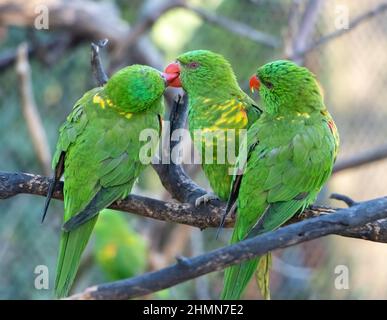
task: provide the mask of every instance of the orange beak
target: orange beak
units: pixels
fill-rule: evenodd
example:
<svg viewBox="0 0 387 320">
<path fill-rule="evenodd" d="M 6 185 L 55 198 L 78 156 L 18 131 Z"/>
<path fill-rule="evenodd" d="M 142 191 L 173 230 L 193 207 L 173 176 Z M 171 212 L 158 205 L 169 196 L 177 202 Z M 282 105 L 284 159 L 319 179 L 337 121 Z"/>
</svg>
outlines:
<svg viewBox="0 0 387 320">
<path fill-rule="evenodd" d="M 251 91 L 254 92 L 254 89 L 259 90 L 260 86 L 260 82 L 257 76 L 255 75 L 253 75 L 250 79 L 249 84 Z"/>
<path fill-rule="evenodd" d="M 179 77 L 180 75 L 180 68 L 179 64 L 175 62 L 170 64 L 165 68 L 164 73 L 168 86 L 173 87 L 181 87 L 182 85 Z"/>
</svg>

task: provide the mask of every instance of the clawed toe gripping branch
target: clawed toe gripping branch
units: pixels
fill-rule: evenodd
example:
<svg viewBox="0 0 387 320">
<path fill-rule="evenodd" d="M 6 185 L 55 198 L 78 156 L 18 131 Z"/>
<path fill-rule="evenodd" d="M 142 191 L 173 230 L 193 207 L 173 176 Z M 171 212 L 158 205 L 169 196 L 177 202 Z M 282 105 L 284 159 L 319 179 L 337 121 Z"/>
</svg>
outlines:
<svg viewBox="0 0 387 320">
<path fill-rule="evenodd" d="M 337 209 L 313 206 L 296 216 L 285 226 L 277 230 L 260 235 L 192 258 L 176 257 L 177 262 L 169 267 L 132 278 L 90 287 L 83 292 L 70 297 L 68 299 L 127 299 L 141 296 L 164 289 L 211 272 L 218 271 L 230 266 L 274 250 L 332 234 L 379 242 L 387 243 L 387 197 L 361 202 L 356 202 L 345 196 L 335 194 L 331 197 L 345 202 L 349 207 L 344 209 Z M 154 164 L 153 167 L 158 174 L 164 186 L 177 202 L 167 202 L 131 194 L 128 198 L 113 203 L 110 208 L 164 221 L 184 224 L 203 229 L 210 227 L 217 228 L 221 221 L 226 205 L 218 200 L 196 207 L 194 201 L 208 193 L 189 178 L 182 166 L 172 163 L 168 164 Z M 6 199 L 22 193 L 46 196 L 49 188 L 50 178 L 26 173 L 14 173 L 0 172 L 0 199 Z M 187 97 L 180 97 L 172 103 L 170 115 L 171 133 L 175 129 L 184 127 L 187 114 Z M 99 85 L 103 85 L 108 79 L 102 67 L 98 49 L 105 44 L 92 44 L 92 69 Z M 53 198 L 63 200 L 63 182 L 58 182 L 53 191 Z M 234 223 L 234 216 L 225 219 L 224 227 L 232 227 Z M 171 149 L 176 142 L 170 141 Z"/>
</svg>

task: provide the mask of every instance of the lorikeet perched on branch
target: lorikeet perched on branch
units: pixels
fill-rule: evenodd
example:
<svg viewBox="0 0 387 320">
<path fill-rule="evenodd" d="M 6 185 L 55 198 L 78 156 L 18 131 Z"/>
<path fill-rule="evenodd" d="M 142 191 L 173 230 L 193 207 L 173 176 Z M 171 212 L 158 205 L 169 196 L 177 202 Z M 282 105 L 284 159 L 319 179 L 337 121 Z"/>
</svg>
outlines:
<svg viewBox="0 0 387 320">
<path fill-rule="evenodd" d="M 61 298 L 68 294 L 76 274 L 82 253 L 86 246 L 100 211 L 116 200 L 126 197 L 131 190 L 135 181 L 145 166 L 139 155 L 140 149 L 148 142 L 139 140 L 139 133 L 146 128 L 161 131 L 161 118 L 164 108 L 162 95 L 168 82 L 174 79 L 150 67 L 137 65 L 124 68 L 114 74 L 104 87 L 95 88 L 86 93 L 75 105 L 72 112 L 60 129 L 60 134 L 52 164 L 55 171 L 55 181 L 64 175 L 64 225 L 60 243 L 55 286 L 56 295 Z M 155 151 L 158 141 L 153 141 L 151 153 Z"/>
<path fill-rule="evenodd" d="M 165 72 L 171 75 L 180 75 L 169 85 L 173 87 L 181 87 L 188 93 L 189 109 L 189 130 L 196 147 L 201 153 L 203 170 L 216 196 L 225 201 L 228 199 L 232 180 L 233 164 L 226 161 L 222 163 L 217 158 L 217 149 L 220 143 L 224 143 L 223 153 L 232 150 L 237 156 L 240 129 L 247 129 L 259 116 L 261 112 L 256 103 L 245 94 L 239 86 L 231 66 L 223 56 L 206 50 L 195 50 L 180 55 L 175 62 L 166 67 Z M 214 133 L 219 132 L 224 134 L 224 139 L 220 136 L 214 141 L 195 139 L 195 134 L 199 129 L 204 133 Z M 215 196 L 206 195 L 197 199 L 196 204 L 207 201 Z M 214 148 L 211 154 L 213 162 L 209 163 L 205 158 L 206 151 Z M 227 129 L 236 134 L 236 139 L 226 134 Z M 235 146 L 231 144 L 231 140 L 235 141 Z M 229 156 L 222 154 L 226 158 Z"/>
<path fill-rule="evenodd" d="M 278 228 L 295 214 L 314 202 L 320 190 L 331 174 L 338 149 L 339 139 L 336 127 L 324 104 L 320 88 L 314 76 L 308 69 L 298 66 L 292 62 L 282 60 L 269 63 L 259 68 L 256 74 L 250 80 L 250 86 L 259 90 L 262 101 L 263 113 L 247 132 L 247 161 L 238 164 L 238 168 L 244 168 L 244 175 L 235 175 L 228 205 L 228 211 L 236 202 L 237 217 L 231 243 L 241 241 L 250 235 L 269 231 Z M 222 299 L 239 299 L 262 258 L 262 257 L 226 269 Z"/>
</svg>

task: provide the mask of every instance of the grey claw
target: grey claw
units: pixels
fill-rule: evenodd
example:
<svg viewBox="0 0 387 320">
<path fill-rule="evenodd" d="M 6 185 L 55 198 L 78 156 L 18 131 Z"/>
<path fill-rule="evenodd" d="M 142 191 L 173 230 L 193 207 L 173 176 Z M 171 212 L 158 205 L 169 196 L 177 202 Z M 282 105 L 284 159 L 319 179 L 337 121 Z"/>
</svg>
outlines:
<svg viewBox="0 0 387 320">
<path fill-rule="evenodd" d="M 212 193 L 208 193 L 204 195 L 199 197 L 195 200 L 195 207 L 197 207 L 201 205 L 202 203 L 207 204 L 209 201 L 214 200 L 219 200 L 218 196 Z"/>
</svg>

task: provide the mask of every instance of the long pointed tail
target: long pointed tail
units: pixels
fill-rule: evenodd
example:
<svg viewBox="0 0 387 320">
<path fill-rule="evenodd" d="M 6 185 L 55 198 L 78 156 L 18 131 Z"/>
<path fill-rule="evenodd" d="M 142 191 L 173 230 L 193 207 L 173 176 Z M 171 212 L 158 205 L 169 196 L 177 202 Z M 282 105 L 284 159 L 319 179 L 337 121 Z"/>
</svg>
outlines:
<svg viewBox="0 0 387 320">
<path fill-rule="evenodd" d="M 225 270 L 224 282 L 224 286 L 221 295 L 221 299 L 230 300 L 240 299 L 240 297 L 243 293 L 247 286 L 257 267 L 260 258 L 255 258 L 252 260 L 250 260 L 241 264 L 230 267 Z"/>
<path fill-rule="evenodd" d="M 223 290 L 221 294 L 221 299 L 232 300 L 240 299 L 253 275 L 256 271 L 257 277 L 257 283 L 262 295 L 266 299 L 270 299 L 269 276 L 271 261 L 271 254 L 267 253 L 266 255 L 252 259 L 241 264 L 230 267 L 225 270 Z M 237 233 L 237 226 L 234 230 L 230 243 L 235 243 L 239 241 Z"/>
<path fill-rule="evenodd" d="M 60 244 L 60 247 L 57 265 L 57 270 L 55 284 L 55 295 L 59 298 L 67 296 L 71 288 L 77 272 L 82 254 L 87 244 L 95 224 L 98 216 L 79 227 L 75 230 L 70 232 L 62 232 Z"/>
<path fill-rule="evenodd" d="M 256 274 L 257 284 L 260 290 L 262 295 L 265 300 L 270 300 L 270 270 L 272 263 L 272 256 L 270 252 L 259 258 L 259 263 L 256 270 Z"/>
<path fill-rule="evenodd" d="M 253 275 L 255 270 L 257 269 L 257 281 L 264 299 L 270 299 L 269 280 L 269 273 L 271 262 L 271 256 L 269 252 L 268 254 L 253 259 L 239 265 L 233 266 L 225 270 L 224 283 L 224 288 L 221 295 L 221 299 L 239 299 Z M 299 210 L 304 210 L 306 206 L 314 201 L 316 194 L 312 193 L 305 199 L 282 202 L 278 202 L 270 205 L 269 211 L 266 213 L 266 217 L 261 232 L 274 230 L 283 224 L 288 220 Z M 241 240 L 238 237 L 238 222 L 241 221 L 237 219 L 231 241 L 232 244 Z"/>
</svg>

